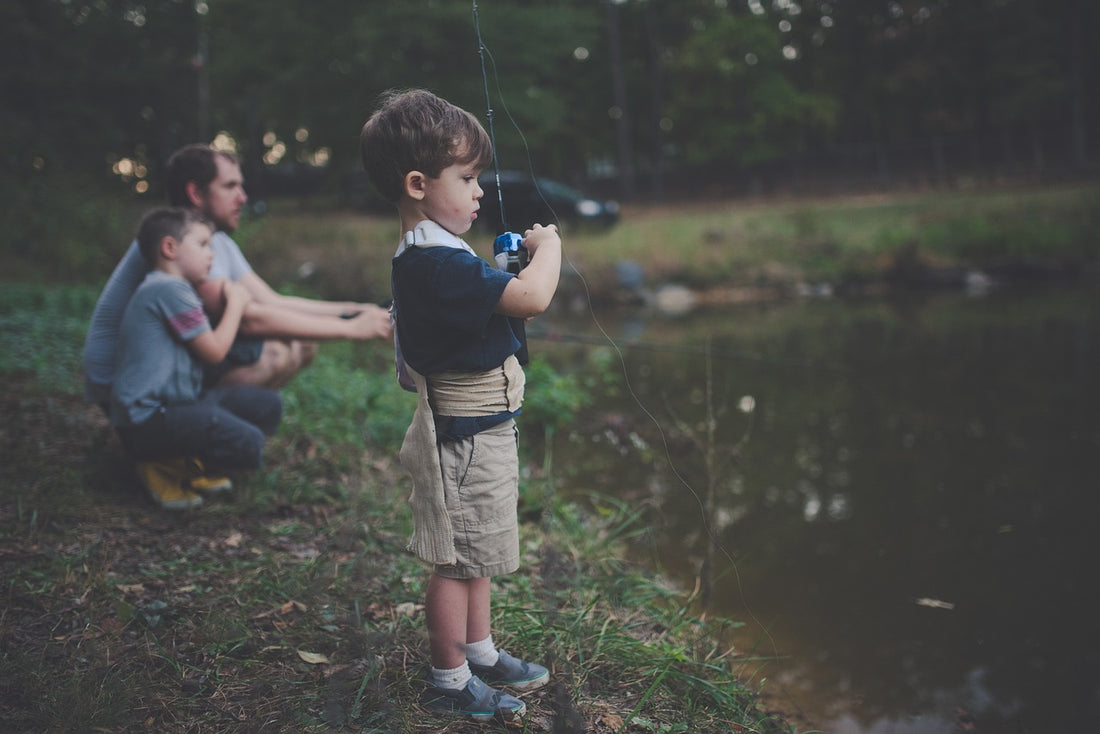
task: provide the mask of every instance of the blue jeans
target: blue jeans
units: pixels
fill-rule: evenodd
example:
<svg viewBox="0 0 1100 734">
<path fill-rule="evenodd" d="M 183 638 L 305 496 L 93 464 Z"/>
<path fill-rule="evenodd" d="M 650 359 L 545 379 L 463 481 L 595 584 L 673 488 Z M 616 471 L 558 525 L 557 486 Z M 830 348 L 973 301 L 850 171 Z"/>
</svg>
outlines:
<svg viewBox="0 0 1100 734">
<path fill-rule="evenodd" d="M 265 436 L 273 434 L 281 421 L 282 403 L 278 392 L 266 389 L 245 385 L 211 389 L 194 402 L 161 406 L 148 420 L 138 425 L 117 427 L 116 431 L 124 447 L 137 461 L 151 461 L 185 457 L 199 458 L 208 469 L 227 471 L 256 469 L 261 466 Z"/>
</svg>

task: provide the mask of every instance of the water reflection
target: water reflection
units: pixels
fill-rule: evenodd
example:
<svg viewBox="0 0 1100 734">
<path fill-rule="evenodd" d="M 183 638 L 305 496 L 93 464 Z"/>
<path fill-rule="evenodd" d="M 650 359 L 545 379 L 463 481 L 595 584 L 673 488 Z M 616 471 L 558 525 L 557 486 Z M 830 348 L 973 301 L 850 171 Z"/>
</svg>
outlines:
<svg viewBox="0 0 1100 734">
<path fill-rule="evenodd" d="M 621 320 L 600 313 L 603 329 L 636 345 L 624 348 L 625 371 L 643 409 L 624 391 L 606 394 L 556 450 L 562 491 L 578 494 L 592 489 L 652 505 L 652 531 L 638 553 L 650 555 L 665 573 L 692 587 L 708 555 L 707 522 L 719 543 L 713 557 L 713 611 L 749 623 L 736 637 L 738 648 L 783 660 L 751 669 L 778 706 L 827 732 L 1083 731 L 1100 715 L 1100 647 L 1095 622 L 1100 611 L 1090 576 L 1100 537 L 1093 529 L 1100 500 L 1100 378 L 1100 299 L 1090 290 L 1063 292 L 995 293 L 984 299 L 947 296 L 911 303 L 802 302 L 768 307 L 744 307 L 671 320 Z M 536 348 L 560 364 L 588 365 L 602 338 L 587 319 L 555 315 L 543 327 L 578 340 L 535 341 Z"/>
</svg>

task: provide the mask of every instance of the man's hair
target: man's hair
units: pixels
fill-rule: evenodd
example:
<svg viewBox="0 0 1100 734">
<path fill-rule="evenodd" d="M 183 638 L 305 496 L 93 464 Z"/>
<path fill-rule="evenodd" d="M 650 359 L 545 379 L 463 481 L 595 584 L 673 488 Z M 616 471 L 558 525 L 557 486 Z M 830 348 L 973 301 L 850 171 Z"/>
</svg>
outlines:
<svg viewBox="0 0 1100 734">
<path fill-rule="evenodd" d="M 456 163 L 473 163 L 484 169 L 493 161 L 492 143 L 485 130 L 473 115 L 426 90 L 390 90 L 382 95 L 379 107 L 361 128 L 360 149 L 363 166 L 372 184 L 386 200 L 396 204 L 402 195 L 405 175 L 411 171 L 419 171 L 432 178 L 438 177 L 444 169 Z"/>
<path fill-rule="evenodd" d="M 217 158 L 220 157 L 236 165 L 240 165 L 238 156 L 230 152 L 217 150 L 206 144 L 192 144 L 175 151 L 169 158 L 166 169 L 166 189 L 170 206 L 187 207 L 193 206 L 187 194 L 187 184 L 194 181 L 204 192 L 218 175 Z"/>
<path fill-rule="evenodd" d="M 183 239 L 193 225 L 202 224 L 213 227 L 206 216 L 197 210 L 186 207 L 161 207 L 149 211 L 143 218 L 139 226 L 137 236 L 139 249 L 148 269 L 153 269 L 157 266 L 160 246 L 166 236 L 179 241 Z"/>
</svg>

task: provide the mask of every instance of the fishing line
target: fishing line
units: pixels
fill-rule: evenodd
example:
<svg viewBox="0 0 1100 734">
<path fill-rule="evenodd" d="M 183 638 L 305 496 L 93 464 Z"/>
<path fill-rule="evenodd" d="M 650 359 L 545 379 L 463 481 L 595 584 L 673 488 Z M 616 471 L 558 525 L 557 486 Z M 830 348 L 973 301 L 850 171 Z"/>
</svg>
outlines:
<svg viewBox="0 0 1100 734">
<path fill-rule="evenodd" d="M 709 539 L 727 560 L 734 574 L 741 600 L 748 615 L 767 637 L 776 659 L 778 655 L 777 644 L 768 627 L 757 617 L 748 604 L 739 565 L 718 538 L 707 514 L 707 509 L 698 492 L 676 467 L 667 435 L 660 421 L 646 406 L 635 390 L 631 382 L 624 353 L 617 342 L 606 330 L 597 316 L 593 304 L 593 297 L 587 280 L 565 250 L 563 237 L 563 258 L 582 285 L 591 318 L 597 329 L 616 354 L 620 364 L 628 393 L 633 401 L 652 423 L 658 432 L 670 470 L 676 479 L 692 496 L 699 507 Z M 522 142 L 533 185 L 540 198 L 553 217 L 560 233 L 562 229 L 560 219 L 553 207 L 544 196 L 534 173 L 534 166 L 530 148 L 520 126 L 508 109 L 500 84 L 495 60 L 483 41 L 480 29 L 477 0 L 472 0 L 473 18 L 477 40 L 491 138 L 498 196 L 501 201 L 501 219 L 503 224 L 504 215 L 495 140 L 493 136 L 493 115 L 485 58 L 489 58 L 502 108 Z"/>
</svg>

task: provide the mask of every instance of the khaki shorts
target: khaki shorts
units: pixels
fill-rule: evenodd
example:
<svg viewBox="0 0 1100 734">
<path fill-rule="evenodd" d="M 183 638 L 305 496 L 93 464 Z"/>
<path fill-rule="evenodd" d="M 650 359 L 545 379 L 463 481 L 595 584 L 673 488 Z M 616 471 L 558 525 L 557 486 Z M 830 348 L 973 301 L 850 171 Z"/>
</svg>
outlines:
<svg viewBox="0 0 1100 734">
<path fill-rule="evenodd" d="M 519 566 L 518 522 L 517 518 L 518 476 L 517 434 L 513 419 L 461 440 L 440 443 L 439 448 L 446 504 L 453 528 L 457 563 L 434 566 L 435 573 L 446 578 L 462 579 L 486 577 L 514 572 Z"/>
</svg>

